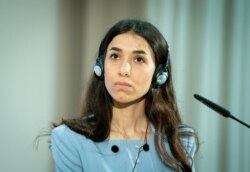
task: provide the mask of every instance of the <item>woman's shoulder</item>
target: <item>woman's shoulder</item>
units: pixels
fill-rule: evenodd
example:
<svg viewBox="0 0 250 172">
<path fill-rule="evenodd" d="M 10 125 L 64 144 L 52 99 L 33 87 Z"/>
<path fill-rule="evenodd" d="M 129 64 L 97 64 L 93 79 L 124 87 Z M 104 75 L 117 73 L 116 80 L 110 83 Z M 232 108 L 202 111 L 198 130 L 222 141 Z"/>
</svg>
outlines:
<svg viewBox="0 0 250 172">
<path fill-rule="evenodd" d="M 62 124 L 52 129 L 52 134 L 58 134 L 61 135 L 66 133 L 64 132 L 69 132 L 67 131 L 71 129 L 67 128 L 69 127 L 64 124 Z"/>
<path fill-rule="evenodd" d="M 196 131 L 191 127 L 187 125 L 183 124 L 180 124 L 178 127 L 179 132 L 193 133 Z"/>
<path fill-rule="evenodd" d="M 64 124 L 62 124 L 52 129 L 52 136 L 56 136 L 61 137 L 69 136 L 73 134 L 74 135 L 73 131 L 66 125 Z"/>
<path fill-rule="evenodd" d="M 82 167 L 81 160 L 79 153 L 80 152 L 82 152 L 84 140 L 86 140 L 84 136 L 77 133 L 70 129 L 67 125 L 63 124 L 56 127 L 52 130 L 51 137 L 51 149 L 56 165 L 56 171 L 82 171 Z"/>
<path fill-rule="evenodd" d="M 59 136 L 65 137 L 65 135 L 69 137 L 86 137 L 82 134 L 80 134 L 81 132 L 75 130 L 77 129 L 71 129 L 71 127 L 65 123 L 62 124 L 52 129 L 52 136 Z M 84 124 L 91 120 L 96 116 L 92 114 L 88 114 L 90 115 L 85 115 L 79 119 L 68 119 L 67 121 L 73 126 L 79 126 L 75 128 L 82 128 L 82 124 Z"/>
<path fill-rule="evenodd" d="M 86 138 L 85 136 L 78 133 L 69 128 L 67 125 L 63 124 L 58 126 L 53 129 L 52 128 L 51 136 L 51 140 L 58 143 L 67 144 L 74 144 L 76 145 L 81 142 L 85 140 L 86 140 Z"/>
<path fill-rule="evenodd" d="M 190 156 L 193 157 L 196 151 L 197 146 L 197 142 L 195 130 L 192 128 L 186 125 L 179 125 L 178 130 L 179 128 L 180 138 L 180 139 L 185 149 Z"/>
</svg>

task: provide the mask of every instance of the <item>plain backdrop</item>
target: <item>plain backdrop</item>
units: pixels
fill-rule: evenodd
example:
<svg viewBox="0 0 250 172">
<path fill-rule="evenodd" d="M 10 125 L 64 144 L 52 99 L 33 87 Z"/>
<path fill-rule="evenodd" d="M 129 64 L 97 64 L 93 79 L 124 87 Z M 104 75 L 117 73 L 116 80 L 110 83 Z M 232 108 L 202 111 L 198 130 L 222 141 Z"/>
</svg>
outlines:
<svg viewBox="0 0 250 172">
<path fill-rule="evenodd" d="M 195 100 L 193 94 L 198 93 L 229 109 L 232 114 L 250 124 L 250 94 L 249 90 L 250 86 L 250 50 L 250 23 L 249 16 L 250 2 L 246 0 L 161 0 L 157 1 L 149 0 L 31 0 L 0 0 L 0 139 L 0 172 L 50 172 L 54 171 L 54 165 L 49 147 L 49 137 L 40 137 L 38 146 L 34 140 L 38 135 L 48 133 L 52 122 L 57 122 L 62 118 L 73 117 L 79 114 L 85 87 L 94 64 L 99 44 L 106 31 L 119 20 L 125 18 L 136 18 L 150 21 L 157 26 L 169 43 L 174 76 L 174 82 L 177 98 L 181 113 L 184 122 L 192 126 L 197 130 L 201 143 L 199 152 L 195 160 L 196 171 L 211 172 L 219 172 L 224 171 L 233 172 L 237 171 L 246 172 L 250 170 L 250 132 L 247 128 L 232 120 L 224 118 Z"/>
</svg>

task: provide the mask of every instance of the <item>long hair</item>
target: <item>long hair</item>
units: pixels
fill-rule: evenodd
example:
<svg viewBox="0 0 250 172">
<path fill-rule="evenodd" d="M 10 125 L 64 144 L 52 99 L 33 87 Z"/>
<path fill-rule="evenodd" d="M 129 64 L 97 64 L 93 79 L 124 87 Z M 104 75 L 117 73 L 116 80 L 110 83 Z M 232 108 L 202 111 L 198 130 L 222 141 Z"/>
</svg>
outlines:
<svg viewBox="0 0 250 172">
<path fill-rule="evenodd" d="M 151 87 L 145 97 L 145 113 L 148 119 L 153 125 L 157 134 L 155 136 L 156 148 L 160 156 L 165 163 L 177 171 L 181 168 L 187 171 L 192 171 L 185 151 L 180 139 L 182 136 L 195 135 L 195 133 L 185 132 L 179 132 L 178 128 L 182 123 L 178 110 L 173 86 L 170 61 L 168 59 L 168 79 L 165 85 L 159 88 L 155 88 Z M 112 99 L 105 87 L 104 81 L 92 74 L 86 93 L 81 112 L 82 116 L 80 118 L 70 119 L 63 119 L 62 123 L 66 125 L 73 130 L 96 142 L 101 142 L 108 138 L 110 132 L 112 116 Z M 156 63 L 156 68 L 166 60 L 169 52 L 168 44 L 158 29 L 148 22 L 137 20 L 122 20 L 113 26 L 107 33 L 101 42 L 98 54 L 101 58 L 105 58 L 106 51 L 109 44 L 115 36 L 123 33 L 130 32 L 134 33 L 144 38 L 151 47 L 155 55 Z M 173 157 L 172 158 L 163 146 L 167 139 Z"/>
</svg>

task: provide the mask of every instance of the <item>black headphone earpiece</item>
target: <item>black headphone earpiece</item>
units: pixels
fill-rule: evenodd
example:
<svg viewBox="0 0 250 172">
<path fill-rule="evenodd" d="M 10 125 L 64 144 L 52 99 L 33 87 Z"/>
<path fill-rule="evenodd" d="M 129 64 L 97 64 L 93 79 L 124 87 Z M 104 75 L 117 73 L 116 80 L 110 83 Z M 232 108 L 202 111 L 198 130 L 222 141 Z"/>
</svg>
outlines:
<svg viewBox="0 0 250 172">
<path fill-rule="evenodd" d="M 155 73 L 153 77 L 152 84 L 153 88 L 157 88 L 161 87 L 167 82 L 168 76 L 168 65 L 170 56 L 169 54 L 169 50 L 166 57 L 166 58 L 162 64 L 161 64 L 156 68 Z"/>
<path fill-rule="evenodd" d="M 103 73 L 104 69 L 104 61 L 103 57 L 99 55 L 96 59 L 96 62 L 94 66 L 94 72 L 97 77 L 102 80 L 103 80 L 103 77 L 104 73 L 103 75 L 104 71 Z"/>
</svg>

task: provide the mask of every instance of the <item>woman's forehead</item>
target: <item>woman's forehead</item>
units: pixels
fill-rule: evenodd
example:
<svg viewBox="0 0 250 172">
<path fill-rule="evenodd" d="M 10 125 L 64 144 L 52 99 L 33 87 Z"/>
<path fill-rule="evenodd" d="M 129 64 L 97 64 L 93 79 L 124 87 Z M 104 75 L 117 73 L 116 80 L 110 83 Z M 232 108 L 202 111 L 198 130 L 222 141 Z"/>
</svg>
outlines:
<svg viewBox="0 0 250 172">
<path fill-rule="evenodd" d="M 112 39 L 107 48 L 107 51 L 109 51 L 113 49 L 117 49 L 124 50 L 133 51 L 144 52 L 149 55 L 154 56 L 153 50 L 152 49 L 148 42 L 141 36 L 136 34 L 132 32 L 126 32 L 128 33 L 123 33 L 116 36 Z"/>
</svg>

